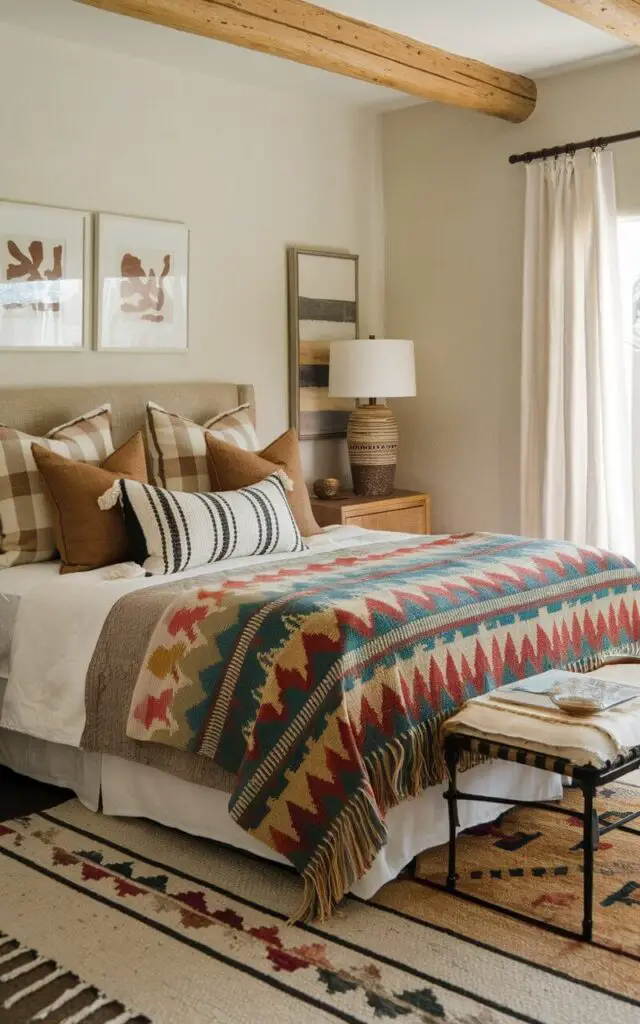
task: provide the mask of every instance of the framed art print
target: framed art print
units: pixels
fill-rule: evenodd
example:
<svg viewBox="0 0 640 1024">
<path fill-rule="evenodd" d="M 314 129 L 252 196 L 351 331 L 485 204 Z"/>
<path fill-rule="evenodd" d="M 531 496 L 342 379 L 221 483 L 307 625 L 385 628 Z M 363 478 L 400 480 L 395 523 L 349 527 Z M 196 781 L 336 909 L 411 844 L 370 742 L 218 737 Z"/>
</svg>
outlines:
<svg viewBox="0 0 640 1024">
<path fill-rule="evenodd" d="M 91 266 L 91 215 L 86 212 L 0 201 L 0 349 L 60 350 L 81 350 L 88 342 Z"/>
<path fill-rule="evenodd" d="M 97 222 L 97 346 L 100 350 L 137 352 L 170 351 L 186 351 L 188 346 L 188 229 L 183 224 L 116 215 L 98 214 Z"/>
<path fill-rule="evenodd" d="M 329 345 L 331 341 L 352 340 L 358 337 L 358 256 L 338 251 L 327 251 L 289 247 L 288 254 L 289 329 L 290 359 L 290 420 L 301 440 L 346 437 L 347 421 L 355 404 L 353 399 L 331 398 L 328 393 L 329 361 Z"/>
</svg>

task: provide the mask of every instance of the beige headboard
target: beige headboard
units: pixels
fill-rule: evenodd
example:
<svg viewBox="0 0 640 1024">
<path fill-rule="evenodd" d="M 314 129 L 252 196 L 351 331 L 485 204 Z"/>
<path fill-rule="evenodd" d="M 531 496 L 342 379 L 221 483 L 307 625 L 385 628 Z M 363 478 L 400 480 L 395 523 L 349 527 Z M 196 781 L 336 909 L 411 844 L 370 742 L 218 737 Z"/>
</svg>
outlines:
<svg viewBox="0 0 640 1024">
<path fill-rule="evenodd" d="M 117 447 L 137 430 L 144 429 L 146 401 L 153 401 L 173 412 L 177 412 L 201 423 L 217 413 L 250 402 L 255 422 L 254 386 L 201 381 L 180 383 L 118 384 L 98 386 L 0 388 L 0 423 L 42 437 L 48 430 L 106 402 L 110 402 L 112 407 L 114 445 Z"/>
</svg>

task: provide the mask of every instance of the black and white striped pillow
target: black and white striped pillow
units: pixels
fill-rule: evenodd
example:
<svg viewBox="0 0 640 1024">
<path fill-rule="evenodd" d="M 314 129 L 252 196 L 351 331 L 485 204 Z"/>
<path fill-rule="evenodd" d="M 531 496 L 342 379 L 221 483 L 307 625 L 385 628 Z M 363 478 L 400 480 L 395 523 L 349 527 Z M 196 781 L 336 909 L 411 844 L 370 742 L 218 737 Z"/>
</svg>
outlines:
<svg viewBox="0 0 640 1024">
<path fill-rule="evenodd" d="M 118 479 L 97 503 L 105 510 L 121 502 L 129 536 L 136 558 L 151 574 L 169 574 L 226 559 L 279 552 L 298 552 L 306 548 L 291 512 L 286 494 L 292 483 L 283 471 L 277 471 L 259 483 L 236 491 L 209 493 L 172 492 L 130 479 Z"/>
</svg>

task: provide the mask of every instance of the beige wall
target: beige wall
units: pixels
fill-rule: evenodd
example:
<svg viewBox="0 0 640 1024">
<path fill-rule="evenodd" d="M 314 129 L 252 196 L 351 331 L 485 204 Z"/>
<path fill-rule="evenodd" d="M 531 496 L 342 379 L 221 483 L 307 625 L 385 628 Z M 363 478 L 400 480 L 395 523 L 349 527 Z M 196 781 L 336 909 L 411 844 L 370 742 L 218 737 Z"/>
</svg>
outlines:
<svg viewBox="0 0 640 1024">
<path fill-rule="evenodd" d="M 361 254 L 362 329 L 380 334 L 383 304 L 381 226 L 382 219 L 376 122 L 372 115 L 312 99 L 252 88 L 42 36 L 0 23 L 0 196 L 7 199 L 184 221 L 191 230 L 190 352 L 186 355 L 135 355 L 95 353 L 0 353 L 0 382 L 4 385 L 135 380 L 143 381 L 206 378 L 252 383 L 256 386 L 260 437 L 267 443 L 288 425 L 285 245 L 293 243 L 346 248 Z M 305 460 L 309 476 L 336 469 L 335 441 L 306 447 Z"/>
<path fill-rule="evenodd" d="M 431 104 L 391 113 L 383 117 L 383 168 L 387 245 L 386 332 L 416 340 L 419 397 L 394 403 L 402 432 L 398 484 L 431 490 L 434 528 L 442 531 L 470 529 L 517 532 L 519 525 L 519 414 L 521 291 L 524 201 L 524 167 L 508 165 L 508 154 L 639 128 L 640 58 L 636 58 L 540 81 L 539 107 L 529 121 L 518 127 L 475 114 Z M 640 141 L 617 146 L 615 152 L 620 210 L 625 213 L 640 213 Z"/>
</svg>

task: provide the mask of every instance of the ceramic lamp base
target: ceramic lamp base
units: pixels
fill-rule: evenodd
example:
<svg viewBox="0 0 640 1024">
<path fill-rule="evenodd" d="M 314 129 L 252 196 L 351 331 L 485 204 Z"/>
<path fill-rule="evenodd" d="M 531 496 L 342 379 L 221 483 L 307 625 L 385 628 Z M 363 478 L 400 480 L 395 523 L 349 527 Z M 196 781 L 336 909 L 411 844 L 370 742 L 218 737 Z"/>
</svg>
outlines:
<svg viewBox="0 0 640 1024">
<path fill-rule="evenodd" d="M 399 440 L 397 423 L 391 410 L 385 405 L 370 404 L 357 407 L 351 414 L 348 424 L 347 433 L 348 450 L 355 494 L 365 496 L 387 496 L 393 492 Z"/>
</svg>

